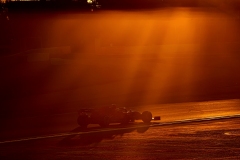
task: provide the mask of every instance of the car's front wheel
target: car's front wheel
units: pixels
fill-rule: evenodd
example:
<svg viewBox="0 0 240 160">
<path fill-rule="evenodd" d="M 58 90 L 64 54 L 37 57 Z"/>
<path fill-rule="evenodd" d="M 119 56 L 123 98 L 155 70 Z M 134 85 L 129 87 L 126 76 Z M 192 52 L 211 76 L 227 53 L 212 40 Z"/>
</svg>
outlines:
<svg viewBox="0 0 240 160">
<path fill-rule="evenodd" d="M 150 123 L 150 122 L 152 119 L 152 113 L 148 111 L 144 111 L 141 116 L 142 117 L 142 121 L 145 123 Z"/>
</svg>

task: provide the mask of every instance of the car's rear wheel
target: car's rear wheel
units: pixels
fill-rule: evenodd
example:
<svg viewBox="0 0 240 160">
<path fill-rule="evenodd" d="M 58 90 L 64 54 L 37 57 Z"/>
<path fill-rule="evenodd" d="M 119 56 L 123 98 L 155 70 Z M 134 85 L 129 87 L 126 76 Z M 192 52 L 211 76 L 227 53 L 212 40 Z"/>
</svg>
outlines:
<svg viewBox="0 0 240 160">
<path fill-rule="evenodd" d="M 80 115 L 77 120 L 78 123 L 80 127 L 84 128 L 88 128 L 87 127 L 89 123 L 89 119 L 87 115 Z"/>
<path fill-rule="evenodd" d="M 142 116 L 142 121 L 145 123 L 150 123 L 150 122 L 152 119 L 152 113 L 148 111 L 144 111 L 141 116 Z"/>
</svg>

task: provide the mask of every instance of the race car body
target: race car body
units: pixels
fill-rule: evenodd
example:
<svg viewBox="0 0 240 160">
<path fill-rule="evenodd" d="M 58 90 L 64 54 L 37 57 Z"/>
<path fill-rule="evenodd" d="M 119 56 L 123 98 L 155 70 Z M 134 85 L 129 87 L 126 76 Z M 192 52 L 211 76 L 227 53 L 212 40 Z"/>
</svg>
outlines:
<svg viewBox="0 0 240 160">
<path fill-rule="evenodd" d="M 79 115 L 77 121 L 80 126 L 84 128 L 85 128 L 89 125 L 87 124 L 98 124 L 102 127 L 106 127 L 111 123 L 117 123 L 126 124 L 130 122 L 134 122 L 136 120 L 141 120 L 145 123 L 148 123 L 152 121 L 150 120 L 160 120 L 160 116 L 152 117 L 152 113 L 148 111 L 145 111 L 141 113 L 136 111 L 129 110 L 124 107 L 117 107 L 114 105 L 110 105 L 112 106 L 106 106 L 94 109 L 82 109 L 79 111 Z"/>
</svg>

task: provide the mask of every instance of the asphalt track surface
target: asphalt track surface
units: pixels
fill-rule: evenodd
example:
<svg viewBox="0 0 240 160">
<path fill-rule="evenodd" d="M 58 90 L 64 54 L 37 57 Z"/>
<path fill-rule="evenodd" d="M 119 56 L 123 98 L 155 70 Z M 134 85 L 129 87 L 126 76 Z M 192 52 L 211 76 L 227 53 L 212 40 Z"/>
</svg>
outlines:
<svg viewBox="0 0 240 160">
<path fill-rule="evenodd" d="M 239 138 L 240 134 L 239 125 L 239 118 L 234 119 L 221 119 L 210 121 L 201 121 L 182 124 L 181 123 L 164 125 L 152 127 L 145 126 L 114 129 L 104 129 L 100 131 L 90 132 L 83 134 L 78 133 L 61 136 L 56 136 L 40 139 L 7 143 L 0 145 L 1 151 L 0 153 L 1 159 L 239 159 Z"/>
<path fill-rule="evenodd" d="M 76 118 L 75 121 L 64 125 L 62 124 L 45 126 L 45 134 L 40 134 L 42 128 L 29 128 L 23 133 L 30 136 L 25 136 L 14 139 L 2 140 L 0 146 L 1 159 L 82 159 L 173 159 L 238 159 L 240 151 L 239 148 L 240 133 L 239 126 L 240 117 L 238 109 L 240 104 L 239 100 L 228 100 L 169 104 L 156 105 L 152 106 L 147 106 L 148 109 L 153 111 L 155 115 L 162 113 L 162 120 L 150 123 L 152 125 L 146 125 L 141 122 L 125 125 L 112 124 L 107 128 L 101 128 L 97 125 L 90 125 L 87 130 L 77 127 Z M 175 112 L 166 113 L 169 108 L 175 108 Z M 194 106 L 195 111 L 189 110 L 190 106 Z M 22 130 L 15 128 L 15 134 Z M 66 131 L 68 127 L 74 127 L 74 129 Z M 52 133 L 48 135 L 49 129 L 52 128 Z M 65 119 L 62 114 L 59 119 Z M 55 132 L 61 128 L 62 132 Z M 38 119 L 38 116 L 30 120 Z M 180 116 L 173 116 L 178 113 Z M 70 119 L 72 115 L 67 116 Z M 36 132 L 31 132 L 32 129 Z M 183 118 L 188 117 L 188 119 Z"/>
<path fill-rule="evenodd" d="M 91 133 L 97 134 L 103 132 L 122 131 L 126 130 L 137 129 L 153 127 L 157 127 L 171 125 L 181 124 L 199 122 L 212 121 L 229 119 L 233 119 L 240 118 L 240 115 L 231 115 L 229 116 L 222 116 L 210 117 L 198 119 L 188 119 L 180 120 L 169 122 L 161 123 L 153 122 L 150 124 L 142 124 L 140 125 L 136 123 L 138 122 L 134 123 L 137 125 L 127 125 L 119 127 L 105 128 L 97 130 L 85 129 L 81 132 L 66 133 L 62 133 L 49 135 L 43 136 L 31 137 L 19 139 L 10 140 L 6 141 L 1 141 L 0 144 L 2 144 L 18 142 L 26 141 L 37 140 L 52 138 L 62 137 L 73 136 L 88 134 L 93 134 Z"/>
<path fill-rule="evenodd" d="M 112 11 L 88 14 L 26 15 L 18 15 L 13 18 L 14 33 L 19 39 L 18 46 L 24 46 L 31 50 L 27 52 L 15 54 L 9 57 L 1 59 L 1 94 L 1 106 L 0 159 L 7 159 L 239 159 L 240 155 L 239 128 L 240 85 L 239 40 L 239 14 L 228 10 L 203 8 L 189 8 L 166 8 L 156 11 L 130 12 Z M 90 125 L 88 131 L 80 129 L 76 122 L 78 108 L 116 103 L 142 112 L 148 110 L 157 116 L 161 116 L 162 120 L 145 127 L 140 121 L 128 126 L 112 125 L 107 129 L 102 129 L 97 125 Z M 42 49 L 34 49 L 30 48 L 40 44 Z M 27 35 L 27 39 L 20 39 Z"/>
</svg>

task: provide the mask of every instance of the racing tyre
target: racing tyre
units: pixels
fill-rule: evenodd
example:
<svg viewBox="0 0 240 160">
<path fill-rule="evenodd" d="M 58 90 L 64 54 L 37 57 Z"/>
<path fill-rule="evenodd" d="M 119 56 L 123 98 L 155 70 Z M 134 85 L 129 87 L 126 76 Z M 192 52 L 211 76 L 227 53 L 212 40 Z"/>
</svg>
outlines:
<svg viewBox="0 0 240 160">
<path fill-rule="evenodd" d="M 77 120 L 78 123 L 80 127 L 85 128 L 87 128 L 88 123 L 89 125 L 89 120 L 87 115 L 80 115 Z"/>
<path fill-rule="evenodd" d="M 142 114 L 142 121 L 145 123 L 150 123 L 150 122 L 152 119 L 152 113 L 148 111 L 144 111 Z"/>
</svg>

